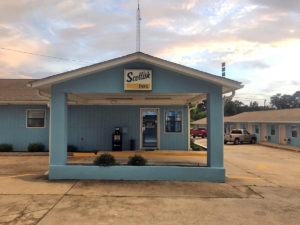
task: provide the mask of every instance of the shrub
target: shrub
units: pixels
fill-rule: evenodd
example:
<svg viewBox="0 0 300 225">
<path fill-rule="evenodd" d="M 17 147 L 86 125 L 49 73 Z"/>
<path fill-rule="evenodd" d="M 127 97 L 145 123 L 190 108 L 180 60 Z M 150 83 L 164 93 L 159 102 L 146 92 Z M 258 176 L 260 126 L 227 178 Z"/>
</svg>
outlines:
<svg viewBox="0 0 300 225">
<path fill-rule="evenodd" d="M 0 152 L 8 152 L 13 151 L 13 145 L 9 144 L 0 144 Z"/>
<path fill-rule="evenodd" d="M 94 164 L 96 165 L 103 166 L 111 166 L 116 164 L 116 160 L 115 159 L 113 155 L 112 157 L 112 155 L 108 153 L 105 153 L 101 155 L 94 160 Z"/>
<path fill-rule="evenodd" d="M 199 151 L 201 150 L 201 147 L 199 145 L 195 144 L 194 139 L 191 139 L 190 143 L 192 150 Z"/>
<path fill-rule="evenodd" d="M 147 161 L 145 158 L 139 155 L 134 155 L 133 157 L 129 157 L 128 165 L 141 166 L 142 166 L 146 165 Z"/>
<path fill-rule="evenodd" d="M 42 143 L 36 142 L 38 143 L 30 143 L 28 146 L 28 152 L 41 152 L 45 151 L 45 147 Z"/>
<path fill-rule="evenodd" d="M 77 152 L 78 150 L 78 148 L 76 146 L 72 145 L 68 145 L 67 147 L 67 151 L 70 152 Z"/>
</svg>

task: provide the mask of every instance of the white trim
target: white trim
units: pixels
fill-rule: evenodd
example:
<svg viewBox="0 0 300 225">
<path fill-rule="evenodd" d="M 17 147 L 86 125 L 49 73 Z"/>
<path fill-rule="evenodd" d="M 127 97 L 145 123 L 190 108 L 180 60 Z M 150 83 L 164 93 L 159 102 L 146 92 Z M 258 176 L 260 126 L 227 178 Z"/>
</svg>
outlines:
<svg viewBox="0 0 300 225">
<path fill-rule="evenodd" d="M 299 135 L 299 127 L 296 125 L 291 125 L 290 128 L 291 134 L 291 138 L 294 139 L 298 139 Z M 297 131 L 297 137 L 293 137 L 292 135 L 293 129 L 293 127 L 296 127 Z"/>
<path fill-rule="evenodd" d="M 66 81 L 72 79 L 81 77 L 93 73 L 105 70 L 124 64 L 132 62 L 143 62 L 158 66 L 159 67 L 173 71 L 192 77 L 210 82 L 221 86 L 224 88 L 223 91 L 225 93 L 239 89 L 243 87 L 241 83 L 217 76 L 200 71 L 190 68 L 171 62 L 139 52 L 111 60 L 78 69 L 53 76 L 42 79 L 28 84 L 28 86 L 35 88 L 40 87 L 48 87 L 54 84 Z"/>
<path fill-rule="evenodd" d="M 25 121 L 26 119 L 25 124 L 26 122 L 26 128 L 30 129 L 34 128 L 32 129 L 41 129 L 46 128 L 46 109 L 41 109 L 43 108 L 39 109 L 35 108 L 36 109 L 30 108 L 28 109 L 26 109 L 26 116 Z M 44 112 L 44 123 L 43 127 L 28 127 L 28 111 L 29 111 L 31 110 L 43 110 Z"/>
<path fill-rule="evenodd" d="M 182 134 L 183 132 L 183 110 L 181 109 L 175 109 L 171 108 L 169 109 L 164 109 L 164 115 L 163 115 L 164 117 L 163 122 L 164 130 L 164 134 Z M 169 111 L 181 111 L 181 131 L 179 132 L 167 132 L 166 129 L 166 112 L 168 112 Z"/>
<path fill-rule="evenodd" d="M 140 122 L 139 126 L 140 134 L 140 150 L 152 149 L 155 147 L 143 147 L 142 141 L 143 139 L 143 132 L 142 127 L 143 121 L 142 111 L 157 111 L 157 145 L 156 149 L 159 150 L 160 148 L 160 108 L 140 108 Z"/>
</svg>

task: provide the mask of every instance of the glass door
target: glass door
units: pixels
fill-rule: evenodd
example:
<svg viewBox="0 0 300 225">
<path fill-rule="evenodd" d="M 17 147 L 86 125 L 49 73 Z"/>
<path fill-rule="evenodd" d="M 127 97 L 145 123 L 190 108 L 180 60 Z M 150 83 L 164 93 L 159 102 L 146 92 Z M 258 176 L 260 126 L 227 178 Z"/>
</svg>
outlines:
<svg viewBox="0 0 300 225">
<path fill-rule="evenodd" d="M 158 127 L 159 109 L 141 109 L 141 145 L 142 149 L 157 149 L 158 147 Z"/>
</svg>

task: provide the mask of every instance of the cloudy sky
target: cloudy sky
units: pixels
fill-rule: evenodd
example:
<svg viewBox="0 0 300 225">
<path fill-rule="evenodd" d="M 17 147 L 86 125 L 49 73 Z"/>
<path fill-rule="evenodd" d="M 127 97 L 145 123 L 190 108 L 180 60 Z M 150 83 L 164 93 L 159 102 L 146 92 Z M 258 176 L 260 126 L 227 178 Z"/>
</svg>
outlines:
<svg viewBox="0 0 300 225">
<path fill-rule="evenodd" d="M 162 0 L 140 0 L 142 17 L 141 30 L 141 51 L 162 58 L 217 75 L 221 75 L 221 62 L 226 61 L 227 77 L 243 82 L 245 87 L 237 92 L 236 99 L 247 103 L 252 100 L 258 101 L 260 105 L 273 94 L 280 93 L 291 94 L 300 89 L 300 0 Z M 12 0 L 0 2 L 0 78 L 40 78 L 110 59 L 135 52 L 135 17 L 137 1 L 133 0 Z M 54 56 L 52 58 L 37 55 Z M 35 53 L 27 54 L 21 52 Z"/>
</svg>

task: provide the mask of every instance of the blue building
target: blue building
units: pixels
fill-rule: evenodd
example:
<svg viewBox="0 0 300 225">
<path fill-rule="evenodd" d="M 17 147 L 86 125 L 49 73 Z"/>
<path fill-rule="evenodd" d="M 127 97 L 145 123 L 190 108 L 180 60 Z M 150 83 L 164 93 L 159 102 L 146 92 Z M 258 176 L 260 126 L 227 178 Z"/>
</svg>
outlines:
<svg viewBox="0 0 300 225">
<path fill-rule="evenodd" d="M 8 143 L 13 144 L 15 150 L 26 150 L 28 144 L 34 142 L 42 142 L 50 149 L 50 156 L 49 179 L 114 179 L 175 180 L 192 180 L 225 181 L 225 171 L 223 167 L 223 108 L 222 95 L 242 87 L 241 83 L 213 75 L 160 59 L 143 53 L 138 52 L 123 57 L 38 80 L 0 80 L 0 143 Z M 208 150 L 207 167 L 170 167 L 148 166 L 141 168 L 135 168 L 128 166 L 116 166 L 109 168 L 101 168 L 94 166 L 77 166 L 67 165 L 67 144 L 76 145 L 81 151 L 112 150 L 112 145 L 111 135 L 115 127 L 120 127 L 123 134 L 123 150 L 130 150 L 130 140 L 135 140 L 137 150 L 157 149 L 162 150 L 189 150 L 190 142 L 189 132 L 190 120 L 190 104 L 196 104 L 206 98 L 208 102 Z"/>
<path fill-rule="evenodd" d="M 283 145 L 288 146 L 300 147 L 300 138 L 299 134 L 300 126 L 300 108 L 295 108 L 291 109 L 273 110 L 262 111 L 246 112 L 242 113 L 232 116 L 224 117 L 224 125 L 226 133 L 230 133 L 231 129 L 247 129 L 251 133 L 256 134 L 258 141 L 264 143 L 271 143 Z M 206 119 L 202 119 L 191 123 L 199 126 L 206 126 Z"/>
</svg>

